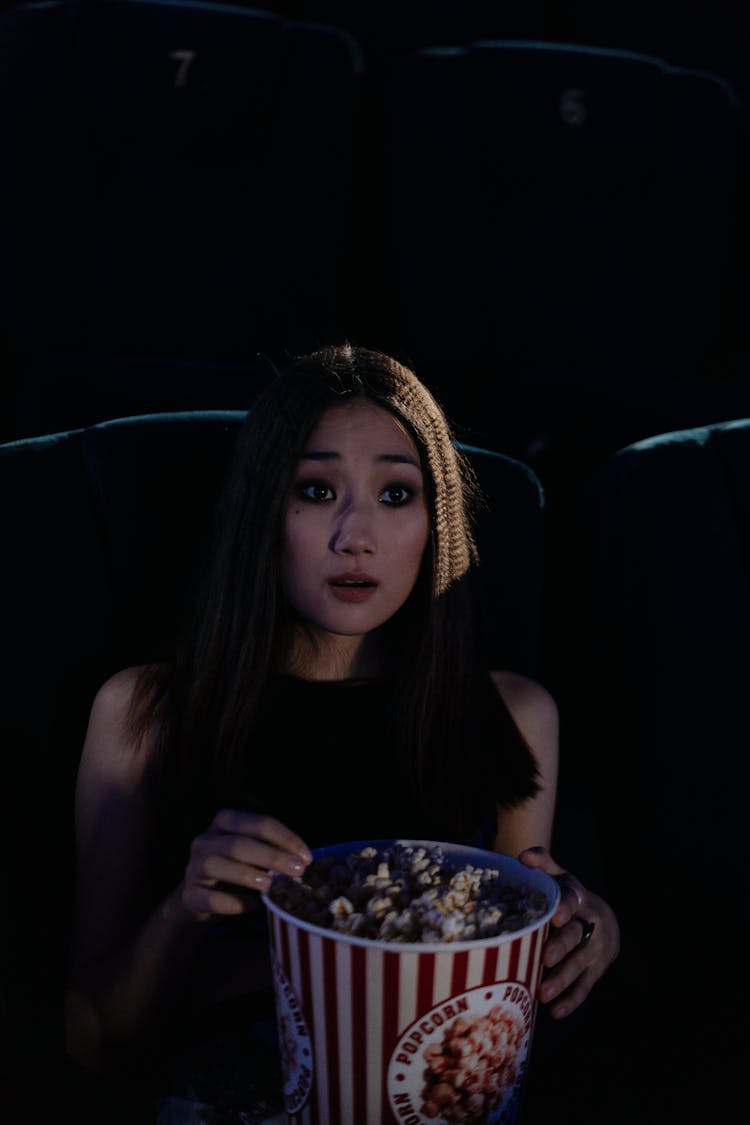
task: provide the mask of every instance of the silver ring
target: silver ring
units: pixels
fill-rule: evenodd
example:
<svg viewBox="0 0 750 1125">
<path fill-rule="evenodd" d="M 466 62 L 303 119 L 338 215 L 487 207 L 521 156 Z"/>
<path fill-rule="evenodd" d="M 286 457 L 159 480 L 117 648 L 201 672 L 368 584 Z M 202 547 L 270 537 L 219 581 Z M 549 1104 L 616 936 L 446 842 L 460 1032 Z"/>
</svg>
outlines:
<svg viewBox="0 0 750 1125">
<path fill-rule="evenodd" d="M 595 927 L 595 922 L 586 920 L 576 913 L 573 918 L 579 922 L 583 930 L 582 937 L 579 943 L 579 947 L 583 947 L 587 945 L 591 938 Z"/>
<path fill-rule="evenodd" d="M 578 907 L 583 906 L 583 900 L 578 888 L 568 873 L 566 872 L 554 877 L 561 890 L 568 889 L 572 891 L 576 897 L 576 903 Z"/>
</svg>

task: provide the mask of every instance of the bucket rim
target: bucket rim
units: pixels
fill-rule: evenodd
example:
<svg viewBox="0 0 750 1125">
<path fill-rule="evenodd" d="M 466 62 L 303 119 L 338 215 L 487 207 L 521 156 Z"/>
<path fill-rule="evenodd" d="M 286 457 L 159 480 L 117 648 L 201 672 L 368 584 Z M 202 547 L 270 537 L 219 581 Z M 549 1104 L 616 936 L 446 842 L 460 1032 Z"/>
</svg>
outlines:
<svg viewBox="0 0 750 1125">
<path fill-rule="evenodd" d="M 496 947 L 510 943 L 545 927 L 555 912 L 560 900 L 560 889 L 554 878 L 540 869 L 529 867 L 513 856 L 471 846 L 435 841 L 403 838 L 399 837 L 354 841 L 328 845 L 313 849 L 314 860 L 328 854 L 346 854 L 364 847 L 372 847 L 383 850 L 396 844 L 442 850 L 449 857 L 481 867 L 493 867 L 503 873 L 512 871 L 517 877 L 516 883 L 528 883 L 536 890 L 541 890 L 547 897 L 548 907 L 543 915 L 524 926 L 487 937 L 464 940 L 433 942 L 412 942 L 379 940 L 342 933 L 332 928 L 320 926 L 300 918 L 274 903 L 265 891 L 260 897 L 268 911 L 292 926 L 336 942 L 395 953 L 441 953 L 445 954 Z"/>
</svg>

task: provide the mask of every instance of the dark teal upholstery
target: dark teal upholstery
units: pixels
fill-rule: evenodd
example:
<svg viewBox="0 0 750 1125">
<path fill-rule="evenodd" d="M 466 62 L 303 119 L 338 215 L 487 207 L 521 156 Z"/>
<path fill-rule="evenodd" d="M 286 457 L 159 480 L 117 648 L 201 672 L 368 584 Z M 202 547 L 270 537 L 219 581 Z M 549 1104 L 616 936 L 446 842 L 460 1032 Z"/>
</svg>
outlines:
<svg viewBox="0 0 750 1125">
<path fill-rule="evenodd" d="M 395 316 L 401 343 L 418 363 L 447 377 L 451 365 L 471 363 L 501 387 L 512 375 L 553 375 L 558 378 L 696 374 L 712 355 L 721 328 L 723 276 L 730 235 L 730 207 L 737 146 L 737 98 L 721 77 L 672 67 L 660 59 L 612 49 L 498 39 L 419 50 L 402 58 L 382 90 L 382 128 Z"/>
<path fill-rule="evenodd" d="M 135 396 L 138 412 L 236 407 L 230 369 L 278 363 L 347 334 L 348 268 L 352 251 L 352 192 L 360 96 L 361 50 L 344 30 L 229 4 L 150 0 L 51 0 L 47 3 L 19 3 L 0 15 L 0 332 L 15 385 L 30 393 L 13 419 L 13 398 L 0 400 L 0 440 L 25 437 L 122 415 Z M 68 399 L 57 418 L 31 411 L 38 382 L 43 393 L 59 384 Z M 77 356 L 89 376 L 96 370 L 104 394 L 77 386 Z M 121 403 L 113 415 L 95 411 L 110 397 Z"/>
<path fill-rule="evenodd" d="M 390 350 L 408 355 L 470 441 L 508 452 L 535 468 L 551 499 L 582 465 L 584 472 L 629 442 L 669 429 L 745 415 L 750 411 L 750 392 L 746 378 L 747 331 L 732 320 L 737 293 L 737 213 L 739 111 L 737 94 L 723 76 L 605 45 L 496 39 L 429 46 L 401 56 L 380 86 L 379 101 L 389 293 L 393 311 Z"/>
<path fill-rule="evenodd" d="M 621 450 L 601 469 L 592 483 L 587 506 L 588 549 L 576 671 L 569 676 L 568 745 L 588 779 L 600 817 L 601 853 L 611 899 L 620 913 L 624 952 L 619 966 L 623 1066 L 640 1065 L 647 1052 L 675 1097 L 668 1120 L 736 1121 L 742 1053 L 746 1049 L 743 951 L 748 928 L 747 809 L 750 773 L 750 418 L 656 436 Z"/>
<path fill-rule="evenodd" d="M 177 616 L 200 568 L 210 529 L 215 495 L 242 413 L 208 411 L 136 417 L 0 446 L 0 500 L 4 535 L 0 562 L 3 632 L 0 716 L 4 802 L 2 824 L 4 851 L 22 859 L 8 865 L 4 895 L 13 904 L 3 923 L 2 1049 L 24 1083 L 41 1067 L 52 1076 L 63 1065 L 61 1011 L 72 866 L 72 807 L 75 773 L 91 702 L 99 685 L 116 669 L 139 662 L 168 659 Z M 494 663 L 533 672 L 537 663 L 542 574 L 543 498 L 538 481 L 526 466 L 499 454 L 470 448 L 469 455 L 493 509 L 482 514 L 479 537 L 484 562 L 480 574 L 487 656 Z M 49 1088 L 34 1093 L 56 1105 L 59 1090 L 50 1079 Z"/>
</svg>

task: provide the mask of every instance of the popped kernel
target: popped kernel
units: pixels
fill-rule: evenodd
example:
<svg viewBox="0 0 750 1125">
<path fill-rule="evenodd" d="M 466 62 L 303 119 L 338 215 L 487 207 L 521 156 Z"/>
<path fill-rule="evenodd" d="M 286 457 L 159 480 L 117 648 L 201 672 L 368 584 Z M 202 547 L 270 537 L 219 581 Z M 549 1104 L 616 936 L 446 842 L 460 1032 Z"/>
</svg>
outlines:
<svg viewBox="0 0 750 1125">
<path fill-rule="evenodd" d="M 343 896 L 339 896 L 330 903 L 329 910 L 335 916 L 347 916 L 353 914 L 353 905 L 349 899 Z"/>
<path fill-rule="evenodd" d="M 450 943 L 491 937 L 519 929 L 544 915 L 548 908 L 546 895 L 528 885 L 503 884 L 497 869 L 456 864 L 439 846 L 431 848 L 398 842 L 380 851 L 370 845 L 352 851 L 343 859 L 329 855 L 315 858 L 301 876 L 275 875 L 268 896 L 275 904 L 304 921 L 370 940 L 417 943 Z"/>
</svg>

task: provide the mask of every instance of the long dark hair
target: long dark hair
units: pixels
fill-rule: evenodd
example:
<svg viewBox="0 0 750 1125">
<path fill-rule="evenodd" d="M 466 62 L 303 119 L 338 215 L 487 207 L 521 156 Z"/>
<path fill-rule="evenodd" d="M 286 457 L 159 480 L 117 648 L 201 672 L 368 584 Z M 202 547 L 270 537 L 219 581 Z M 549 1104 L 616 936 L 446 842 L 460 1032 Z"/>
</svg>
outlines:
<svg viewBox="0 0 750 1125">
<path fill-rule="evenodd" d="M 472 704 L 472 686 L 477 670 L 477 648 L 468 572 L 477 559 L 473 528 L 474 507 L 481 495 L 469 464 L 456 447 L 445 415 L 433 396 L 410 369 L 387 355 L 348 344 L 328 347 L 293 362 L 253 404 L 238 435 L 234 456 L 218 506 L 209 567 L 171 665 L 146 667 L 135 690 L 130 727 L 136 739 L 155 726 L 158 732 L 157 758 L 171 805 L 191 819 L 206 816 L 229 800 L 247 774 L 254 724 L 272 675 L 285 667 L 291 636 L 290 612 L 280 586 L 280 556 L 283 519 L 295 469 L 313 427 L 328 408 L 362 397 L 391 412 L 407 428 L 419 451 L 425 477 L 431 532 L 420 575 L 409 599 L 384 630 L 391 639 L 386 673 L 391 689 L 394 737 L 399 739 L 416 800 L 429 808 L 439 801 L 447 824 L 462 832 L 472 804 L 471 786 L 476 784 L 461 767 L 461 746 Z"/>
</svg>

